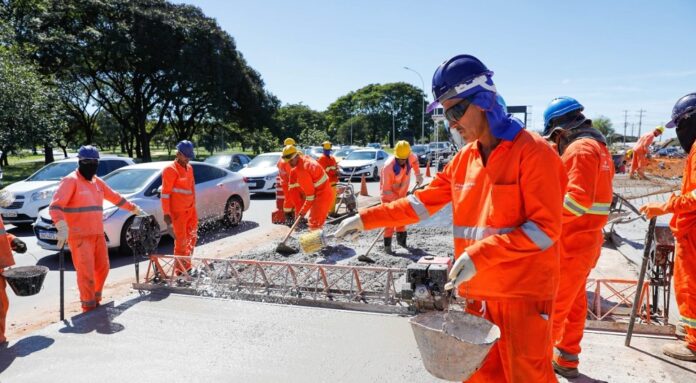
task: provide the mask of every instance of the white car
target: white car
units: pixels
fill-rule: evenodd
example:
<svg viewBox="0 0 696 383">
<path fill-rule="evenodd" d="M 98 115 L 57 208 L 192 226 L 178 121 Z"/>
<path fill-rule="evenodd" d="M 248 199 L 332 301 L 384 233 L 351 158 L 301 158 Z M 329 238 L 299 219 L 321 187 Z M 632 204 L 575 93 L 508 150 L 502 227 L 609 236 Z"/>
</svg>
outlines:
<svg viewBox="0 0 696 383">
<path fill-rule="evenodd" d="M 249 191 L 253 193 L 276 193 L 276 179 L 279 173 L 277 163 L 283 153 L 276 152 L 261 154 L 252 159 L 245 168 L 238 171 L 237 174 L 243 176 L 249 187 Z"/>
<path fill-rule="evenodd" d="M 340 178 L 360 177 L 364 175 L 374 180 L 379 180 L 380 173 L 389 155 L 385 151 L 376 149 L 360 149 L 351 152 L 347 157 L 338 163 L 339 173 Z"/>
<path fill-rule="evenodd" d="M 15 196 L 15 203 L 5 208 L 0 208 L 3 221 L 7 224 L 22 225 L 29 225 L 35 221 L 40 210 L 48 206 L 61 179 L 76 169 L 78 164 L 78 158 L 68 158 L 51 163 L 43 167 L 26 179 L 9 185 L 4 189 L 12 192 Z M 114 157 L 102 157 L 99 162 L 99 166 L 97 170 L 97 175 L 102 177 L 117 169 L 134 164 L 132 158 L 112 156 Z"/>
<path fill-rule="evenodd" d="M 219 167 L 199 162 L 191 162 L 194 172 L 196 195 L 196 207 L 200 225 L 210 221 L 222 219 L 230 226 L 238 225 L 242 219 L 243 212 L 249 208 L 250 202 L 248 188 L 241 175 Z M 130 201 L 138 205 L 146 212 L 156 218 L 162 233 L 166 234 L 167 227 L 164 221 L 161 207 L 160 194 L 162 181 L 161 176 L 162 170 L 172 162 L 162 161 L 128 166 L 117 170 L 102 179 L 111 187 Z M 104 230 L 108 248 L 118 248 L 122 254 L 129 254 L 130 250 L 125 242 L 127 230 L 134 217 L 132 213 L 118 208 L 106 201 L 103 206 Z M 57 250 L 56 231 L 47 209 L 43 209 L 34 225 L 34 232 L 40 246 L 48 250 Z"/>
</svg>

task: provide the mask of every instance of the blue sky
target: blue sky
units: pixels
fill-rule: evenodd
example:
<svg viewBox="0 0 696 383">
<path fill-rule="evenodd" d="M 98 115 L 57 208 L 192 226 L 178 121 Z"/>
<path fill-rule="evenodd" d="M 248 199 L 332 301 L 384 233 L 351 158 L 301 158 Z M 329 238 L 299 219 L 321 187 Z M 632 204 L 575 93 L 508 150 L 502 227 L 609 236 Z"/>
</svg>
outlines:
<svg viewBox="0 0 696 383">
<path fill-rule="evenodd" d="M 623 131 L 624 110 L 628 110 L 628 130 L 633 122 L 638 131 L 638 110 L 644 109 L 643 132 L 669 120 L 672 106 L 679 97 L 696 89 L 696 1 L 509 1 L 456 1 L 366 0 L 282 1 L 192 0 L 185 2 L 198 6 L 231 34 L 250 65 L 261 73 L 268 89 L 286 103 L 302 103 L 321 111 L 338 97 L 368 84 L 404 81 L 422 87 L 417 75 L 402 68 L 408 66 L 421 73 L 429 97 L 432 74 L 439 63 L 456 54 L 465 53 L 476 55 L 495 73 L 494 81 L 509 105 L 532 105 L 532 129 L 541 130 L 543 110 L 552 98 L 562 95 L 575 97 L 584 105 L 587 117 L 608 116 L 617 130 Z"/>
</svg>

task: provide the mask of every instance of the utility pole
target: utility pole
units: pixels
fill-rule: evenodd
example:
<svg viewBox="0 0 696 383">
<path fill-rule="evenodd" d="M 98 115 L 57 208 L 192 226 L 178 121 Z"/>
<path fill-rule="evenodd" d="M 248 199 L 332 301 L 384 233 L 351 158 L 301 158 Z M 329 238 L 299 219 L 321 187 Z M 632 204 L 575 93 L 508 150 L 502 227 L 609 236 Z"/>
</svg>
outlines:
<svg viewBox="0 0 696 383">
<path fill-rule="evenodd" d="M 634 129 L 635 123 L 632 123 L 631 126 L 631 136 L 634 137 Z"/>
<path fill-rule="evenodd" d="M 624 126 L 623 143 L 625 147 L 626 142 L 627 126 L 627 118 L 628 110 L 624 110 L 625 115 Z"/>
<path fill-rule="evenodd" d="M 425 98 L 426 96 L 426 92 L 423 79 L 419 72 L 418 72 L 411 68 L 404 66 L 403 68 L 409 71 L 411 71 L 415 73 L 419 78 L 422 84 L 423 95 L 422 100 L 421 110 L 422 114 L 421 123 L 421 144 L 425 144 L 424 135 L 424 115 L 426 108 L 426 102 Z M 415 142 L 415 136 L 414 138 L 414 144 Z"/>
<path fill-rule="evenodd" d="M 643 113 L 647 112 L 641 108 L 639 111 L 639 121 L 638 134 L 639 138 L 641 136 L 642 120 Z"/>
</svg>

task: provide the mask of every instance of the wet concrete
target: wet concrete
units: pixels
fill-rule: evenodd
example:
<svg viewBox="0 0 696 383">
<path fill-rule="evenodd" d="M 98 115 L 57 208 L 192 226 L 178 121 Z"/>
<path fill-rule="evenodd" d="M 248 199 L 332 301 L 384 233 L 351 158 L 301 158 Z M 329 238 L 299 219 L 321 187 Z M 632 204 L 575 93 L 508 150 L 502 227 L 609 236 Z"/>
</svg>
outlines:
<svg viewBox="0 0 696 383">
<path fill-rule="evenodd" d="M 57 323 L 21 340 L 11 343 L 0 352 L 0 382 L 149 382 L 261 382 L 277 381 L 290 382 L 437 382 L 424 368 L 407 318 L 395 316 L 228 300 L 172 295 L 166 297 L 150 296 L 141 297 L 133 296 L 111 307 L 103 307 L 86 315 L 77 316 L 65 324 Z"/>
</svg>

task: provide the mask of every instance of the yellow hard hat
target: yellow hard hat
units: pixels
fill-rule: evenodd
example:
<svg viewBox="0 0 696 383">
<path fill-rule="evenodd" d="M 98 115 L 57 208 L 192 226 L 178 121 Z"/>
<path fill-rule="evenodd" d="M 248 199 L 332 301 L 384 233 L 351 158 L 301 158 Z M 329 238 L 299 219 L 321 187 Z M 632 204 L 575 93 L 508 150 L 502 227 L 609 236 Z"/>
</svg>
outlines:
<svg viewBox="0 0 696 383">
<path fill-rule="evenodd" d="M 660 133 L 664 133 L 665 129 L 665 127 L 661 125 L 655 128 L 655 130 L 659 131 Z"/>
<path fill-rule="evenodd" d="M 296 156 L 298 155 L 298 151 L 296 147 L 292 145 L 286 145 L 283 150 L 282 153 L 282 159 L 286 162 L 288 162 Z"/>
<path fill-rule="evenodd" d="M 626 152 L 626 157 L 628 157 L 632 156 L 634 151 L 632 150 L 634 149 L 628 149 Z"/>
<path fill-rule="evenodd" d="M 411 152 L 411 148 L 409 143 L 404 140 L 400 140 L 402 141 L 398 141 L 395 147 L 394 153 L 396 158 L 399 159 L 403 160 L 408 158 Z"/>
<path fill-rule="evenodd" d="M 323 149 L 328 150 L 330 150 L 332 148 L 332 144 L 331 142 L 327 140 L 328 141 L 324 141 L 322 144 Z"/>
<path fill-rule="evenodd" d="M 296 143 L 294 139 L 292 138 L 287 138 L 284 140 L 284 144 L 285 146 L 292 145 L 296 145 Z"/>
</svg>

